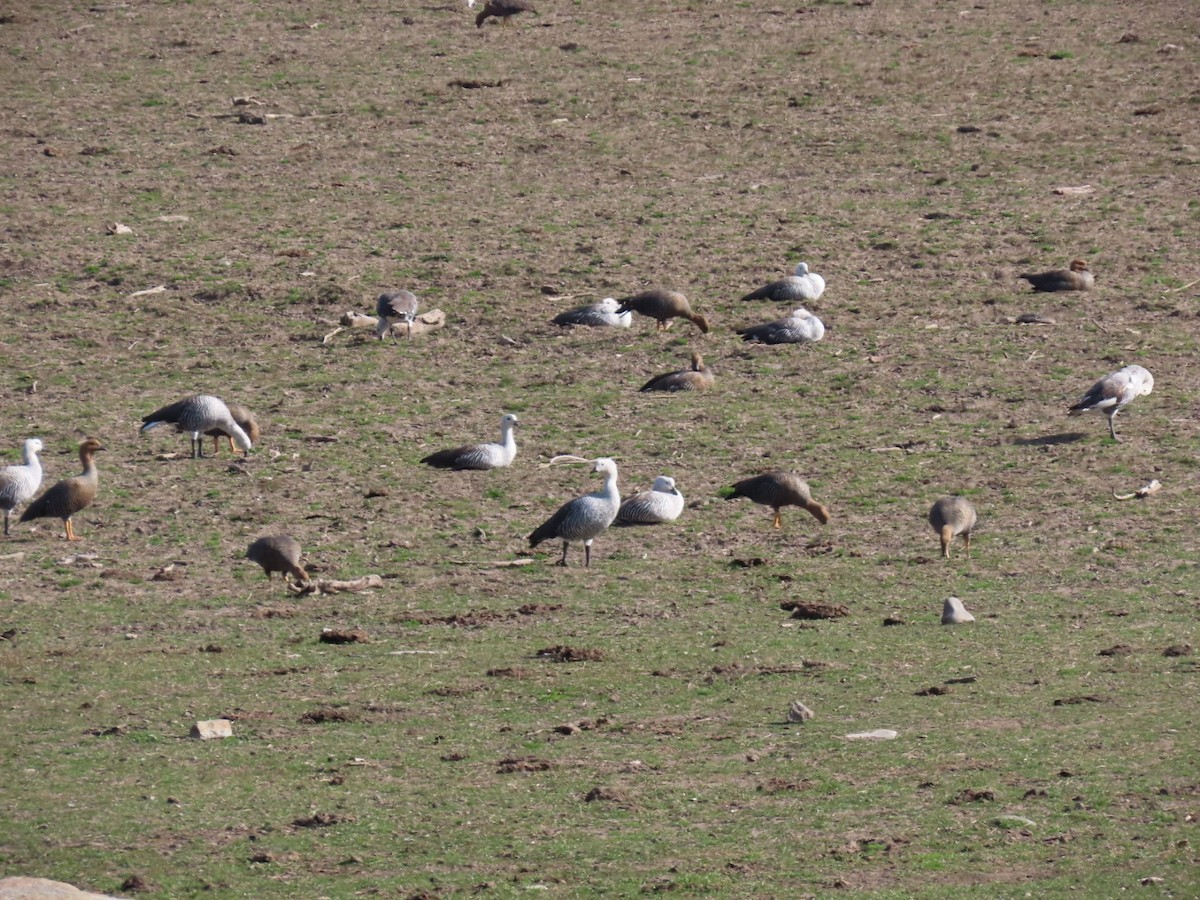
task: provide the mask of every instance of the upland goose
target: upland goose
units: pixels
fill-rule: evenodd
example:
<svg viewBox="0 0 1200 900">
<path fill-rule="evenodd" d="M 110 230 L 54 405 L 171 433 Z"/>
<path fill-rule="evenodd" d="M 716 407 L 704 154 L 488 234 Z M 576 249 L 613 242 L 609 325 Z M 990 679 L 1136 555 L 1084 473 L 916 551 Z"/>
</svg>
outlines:
<svg viewBox="0 0 1200 900">
<path fill-rule="evenodd" d="M 1040 273 L 1023 273 L 1017 277 L 1026 280 L 1032 285 L 1034 292 L 1088 291 L 1094 286 L 1094 277 L 1083 259 L 1074 259 L 1068 269 L 1053 270 Z"/>
<path fill-rule="evenodd" d="M 678 490 L 674 478 L 660 474 L 654 481 L 651 490 L 640 492 L 622 502 L 619 508 L 615 524 L 620 526 L 664 524 L 676 520 L 683 510 L 684 498 Z"/>
<path fill-rule="evenodd" d="M 774 528 L 781 528 L 780 509 L 785 506 L 797 506 L 805 508 L 823 525 L 829 521 L 830 515 L 827 509 L 812 498 L 808 484 L 796 475 L 789 473 L 773 472 L 741 480 L 733 485 L 733 493 L 726 499 L 733 500 L 744 496 L 758 504 L 772 507 L 774 511 Z"/>
<path fill-rule="evenodd" d="M 94 454 L 106 448 L 95 438 L 87 438 L 79 445 L 79 455 L 83 470 L 80 475 L 58 481 L 27 507 L 20 518 L 21 522 L 44 517 L 57 517 L 63 520 L 66 540 L 77 541 L 71 518 L 94 502 L 98 489 L 98 473 L 94 460 Z"/>
<path fill-rule="evenodd" d="M 301 546 L 296 539 L 288 535 L 273 535 L 259 538 L 250 544 L 244 557 L 260 565 L 270 581 L 274 572 L 280 572 L 286 582 L 290 576 L 298 583 L 304 583 L 309 580 L 307 574 L 300 564 Z"/>
<path fill-rule="evenodd" d="M 977 522 L 977 514 L 975 508 L 966 498 L 959 496 L 945 496 L 936 501 L 930 510 L 928 520 L 934 531 L 939 533 L 943 557 L 949 560 L 951 544 L 957 535 L 963 536 L 966 556 L 970 558 L 970 549 L 971 533 Z"/>
<path fill-rule="evenodd" d="M 566 327 L 571 326 L 610 327 L 629 328 L 633 317 L 631 312 L 618 313 L 619 304 L 614 298 L 608 297 L 597 303 L 578 307 L 559 314 L 552 319 L 553 324 Z"/>
<path fill-rule="evenodd" d="M 180 433 L 190 433 L 192 458 L 203 458 L 204 435 L 211 430 L 218 430 L 231 436 L 238 449 L 247 452 L 252 449 L 253 443 L 250 437 L 234 419 L 228 406 L 219 398 L 209 395 L 194 395 L 164 407 L 143 418 L 142 431 L 147 431 L 159 425 L 170 424 Z"/>
<path fill-rule="evenodd" d="M 528 0 L 487 0 L 482 10 L 476 17 L 477 28 L 481 27 L 488 17 L 496 17 L 501 19 L 502 23 L 506 25 L 510 17 L 522 12 L 532 12 L 536 14 L 536 10 Z"/>
<path fill-rule="evenodd" d="M 420 462 L 434 467 L 461 470 L 488 470 L 510 465 L 516 455 L 517 449 L 514 433 L 519 421 L 515 414 L 505 414 L 500 421 L 500 442 L 465 445 L 432 453 L 423 458 Z"/>
<path fill-rule="evenodd" d="M 656 330 L 667 330 L 674 318 L 683 318 L 693 323 L 704 333 L 709 332 L 709 323 L 705 317 L 693 312 L 685 295 L 679 292 L 661 289 L 654 289 L 621 300 L 618 312 L 623 313 L 631 311 L 656 319 Z"/>
<path fill-rule="evenodd" d="M 232 403 L 227 405 L 231 416 L 236 424 L 241 427 L 248 437 L 253 445 L 258 445 L 260 437 L 261 430 L 252 412 L 240 404 Z M 231 452 L 236 452 L 232 435 L 220 427 L 205 430 L 205 434 L 212 437 L 214 442 L 213 449 L 214 456 L 217 453 L 221 436 L 226 438 Z"/>
<path fill-rule="evenodd" d="M 376 303 L 376 314 L 378 318 L 376 330 L 378 339 L 383 340 L 386 334 L 391 333 L 394 341 L 395 336 L 391 329 L 393 322 L 405 322 L 408 336 L 412 335 L 412 324 L 416 317 L 419 307 L 418 298 L 406 289 L 394 292 L 380 294 Z"/>
<path fill-rule="evenodd" d="M 820 298 L 825 288 L 825 281 L 820 275 L 810 272 L 807 263 L 801 262 L 796 267 L 793 274 L 768 284 L 742 297 L 743 301 L 750 300 L 768 299 L 773 301 L 794 303 L 813 302 Z"/>
<path fill-rule="evenodd" d="M 702 355 L 698 352 L 693 352 L 691 356 L 691 368 L 663 374 L 653 378 L 640 388 L 640 392 L 660 391 L 671 392 L 708 390 L 714 382 L 714 372 L 704 363 Z"/>
<path fill-rule="evenodd" d="M 575 498 L 562 506 L 548 519 L 530 534 L 528 539 L 531 549 L 546 540 L 558 539 L 563 542 L 562 556 L 557 565 L 566 567 L 568 550 L 571 542 L 583 542 L 585 554 L 585 567 L 590 566 L 590 549 L 594 539 L 605 532 L 616 518 L 621 502 L 618 486 L 618 472 L 616 462 L 608 457 L 594 460 L 593 471 L 604 475 L 604 486 L 598 491 Z"/>
<path fill-rule="evenodd" d="M 746 341 L 767 344 L 807 343 L 819 341 L 824 337 L 825 329 L 820 319 L 804 308 L 796 308 L 790 316 L 764 324 L 738 329 L 737 333 Z"/>
<path fill-rule="evenodd" d="M 1148 370 L 1138 365 L 1130 365 L 1108 375 L 1096 382 L 1079 402 L 1069 408 L 1068 413 L 1073 416 L 1092 411 L 1101 411 L 1107 416 L 1111 435 L 1115 441 L 1121 440 L 1115 431 L 1114 420 L 1117 413 L 1125 406 L 1138 397 L 1148 395 L 1152 392 L 1154 385 L 1154 378 Z"/>
<path fill-rule="evenodd" d="M 8 536 L 10 532 L 10 518 L 12 511 L 32 498 L 41 483 L 43 473 L 38 454 L 43 448 L 43 442 L 37 438 L 29 438 L 23 444 L 23 464 L 10 466 L 0 469 L 0 507 L 4 512 L 4 535 Z"/>
</svg>

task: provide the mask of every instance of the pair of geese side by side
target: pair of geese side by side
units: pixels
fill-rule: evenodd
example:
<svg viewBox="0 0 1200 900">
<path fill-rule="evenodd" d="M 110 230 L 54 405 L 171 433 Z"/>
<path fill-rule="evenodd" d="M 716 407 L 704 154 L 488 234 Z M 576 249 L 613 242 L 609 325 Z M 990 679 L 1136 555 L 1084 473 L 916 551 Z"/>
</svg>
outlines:
<svg viewBox="0 0 1200 900">
<path fill-rule="evenodd" d="M 144 417 L 141 431 L 145 432 L 164 424 L 174 426 L 175 432 L 191 434 L 191 458 L 204 458 L 204 436 L 213 436 L 215 453 L 221 436 L 228 438 L 231 450 L 235 448 L 247 454 L 258 440 L 260 429 L 252 413 L 237 404 L 231 406 L 213 395 L 197 394 L 167 405 Z"/>
<path fill-rule="evenodd" d="M 106 449 L 100 441 L 89 437 L 80 443 L 78 453 L 83 470 L 80 475 L 58 481 L 24 509 L 19 521 L 24 522 L 39 518 L 58 518 L 63 521 L 65 538 L 72 542 L 78 540 L 72 520 L 75 515 L 92 504 L 98 492 L 98 472 L 94 459 L 95 454 Z M 41 470 L 36 458 L 36 451 L 41 449 L 42 442 L 36 438 L 25 442 L 26 465 L 0 470 L 0 492 L 5 510 L 5 534 L 9 534 L 8 523 L 12 507 L 8 506 L 10 495 L 7 490 L 11 483 L 8 474 L 15 469 L 25 469 L 15 476 L 20 481 L 19 492 L 28 491 L 24 496 L 27 500 L 40 484 Z M 31 445 L 37 446 L 29 460 Z"/>
<path fill-rule="evenodd" d="M 705 317 L 693 311 L 686 296 L 676 291 L 661 289 L 653 289 L 619 300 L 609 297 L 597 303 L 578 307 L 559 314 L 552 319 L 553 324 L 561 326 L 617 327 L 624 328 L 630 327 L 633 312 L 656 320 L 656 332 L 669 329 L 674 319 L 682 318 L 696 325 L 702 333 L 708 333 L 711 327 Z"/>
</svg>

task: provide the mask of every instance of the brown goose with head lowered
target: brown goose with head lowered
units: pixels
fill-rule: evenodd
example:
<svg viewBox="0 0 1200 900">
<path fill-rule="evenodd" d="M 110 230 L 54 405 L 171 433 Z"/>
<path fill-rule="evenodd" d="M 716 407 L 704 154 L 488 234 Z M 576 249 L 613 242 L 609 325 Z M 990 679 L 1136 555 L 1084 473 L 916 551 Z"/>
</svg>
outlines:
<svg viewBox="0 0 1200 900">
<path fill-rule="evenodd" d="M 950 559 L 950 546 L 956 536 L 963 535 L 966 555 L 970 558 L 970 547 L 971 533 L 977 521 L 977 513 L 973 506 L 966 498 L 959 496 L 947 496 L 939 499 L 933 504 L 928 517 L 931 526 L 940 536 L 943 557 Z"/>
<path fill-rule="evenodd" d="M 87 438 L 79 445 L 79 454 L 83 470 L 79 476 L 60 480 L 27 507 L 21 517 L 22 522 L 45 517 L 59 517 L 63 522 L 67 541 L 78 541 L 71 519 L 75 514 L 90 506 L 98 492 L 98 473 L 94 460 L 94 454 L 106 448 L 95 438 Z"/>
<path fill-rule="evenodd" d="M 257 445 L 260 438 L 261 430 L 252 412 L 241 404 L 232 403 L 228 405 L 229 412 L 234 421 L 249 437 L 252 444 Z M 206 435 L 213 437 L 214 442 L 213 451 L 215 456 L 219 446 L 219 439 L 223 436 L 228 440 L 230 451 L 234 453 L 238 452 L 232 434 L 219 426 L 205 431 Z"/>
<path fill-rule="evenodd" d="M 730 501 L 744 496 L 759 504 L 772 507 L 775 513 L 774 528 L 781 528 L 780 509 L 785 506 L 797 506 L 805 508 L 823 525 L 829 521 L 830 515 L 827 508 L 813 499 L 808 484 L 793 473 L 773 472 L 738 481 L 733 486 L 733 492 L 726 498 Z"/>
<path fill-rule="evenodd" d="M 532 4 L 526 0 L 486 0 L 484 7 L 476 17 L 477 28 L 482 27 L 484 22 L 490 17 L 498 17 L 505 26 L 510 17 L 522 12 L 531 12 L 537 14 Z"/>
<path fill-rule="evenodd" d="M 1094 287 L 1094 277 L 1083 259 L 1074 259 L 1070 264 L 1069 268 L 1038 273 L 1023 273 L 1017 277 L 1030 282 L 1035 292 L 1087 291 Z"/>
<path fill-rule="evenodd" d="M 709 389 L 714 381 L 714 372 L 704 363 L 702 355 L 698 352 L 693 352 L 691 356 L 691 369 L 671 372 L 654 377 L 640 388 L 640 392 L 659 391 L 671 392 L 688 391 L 701 391 Z"/>
<path fill-rule="evenodd" d="M 275 535 L 260 538 L 251 543 L 246 552 L 246 558 L 260 565 L 270 581 L 274 572 L 280 572 L 286 581 L 290 575 L 298 583 L 305 583 L 309 580 L 305 570 L 300 566 L 301 546 L 296 539 L 288 535 Z"/>
<path fill-rule="evenodd" d="M 703 334 L 709 332 L 709 323 L 705 317 L 693 312 L 685 295 L 679 292 L 662 289 L 654 289 L 621 300 L 618 313 L 630 311 L 653 318 L 657 321 L 656 330 L 664 330 L 670 327 L 671 321 L 675 318 L 682 318 L 694 323 Z"/>
</svg>

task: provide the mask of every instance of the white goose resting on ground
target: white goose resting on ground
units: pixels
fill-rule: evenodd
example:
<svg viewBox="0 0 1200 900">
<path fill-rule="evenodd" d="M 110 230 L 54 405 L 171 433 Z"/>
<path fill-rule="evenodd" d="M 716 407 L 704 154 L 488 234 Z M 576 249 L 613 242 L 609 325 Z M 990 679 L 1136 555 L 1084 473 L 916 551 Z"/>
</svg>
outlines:
<svg viewBox="0 0 1200 900">
<path fill-rule="evenodd" d="M 742 336 L 744 341 L 768 344 L 806 343 L 819 341 L 824 337 L 825 329 L 820 319 L 802 307 L 794 310 L 789 317 L 758 325 L 740 329 L 736 332 Z"/>
<path fill-rule="evenodd" d="M 749 300 L 768 299 L 773 301 L 795 303 L 814 302 L 820 298 L 825 288 L 825 281 L 820 275 L 810 272 L 807 263 L 801 262 L 795 267 L 794 274 L 768 284 L 742 297 L 744 301 Z"/>
<path fill-rule="evenodd" d="M 1115 441 L 1121 440 L 1115 431 L 1114 420 L 1117 413 L 1125 406 L 1138 397 L 1148 395 L 1152 392 L 1154 385 L 1154 378 L 1148 370 L 1138 365 L 1130 365 L 1108 375 L 1096 382 L 1080 401 L 1069 408 L 1068 413 L 1073 416 L 1092 411 L 1101 411 L 1107 416 L 1111 435 Z"/>
<path fill-rule="evenodd" d="M 616 462 L 609 458 L 594 459 L 593 471 L 604 474 L 605 485 L 598 491 L 575 498 L 562 506 L 548 519 L 530 534 L 528 539 L 531 549 L 546 540 L 558 539 L 563 541 L 563 554 L 557 565 L 566 567 L 568 550 L 571 542 L 583 542 L 585 554 L 585 567 L 590 566 L 590 549 L 594 539 L 605 532 L 616 518 L 621 502 L 618 486 L 618 472 Z"/>
<path fill-rule="evenodd" d="M 518 425 L 518 417 L 514 414 L 506 414 L 500 420 L 501 438 L 499 443 L 483 443 L 461 446 L 432 453 L 423 458 L 420 462 L 434 467 L 461 470 L 488 470 L 510 465 L 518 451 L 513 431 Z"/>
<path fill-rule="evenodd" d="M 253 443 L 250 437 L 234 419 L 228 406 L 216 396 L 200 394 L 191 396 L 164 407 L 143 418 L 142 432 L 163 424 L 173 425 L 178 433 L 190 433 L 192 458 L 203 458 L 204 435 L 211 430 L 218 430 L 230 436 L 238 449 L 245 453 L 252 449 Z"/>
<path fill-rule="evenodd" d="M 0 507 L 4 512 L 4 535 L 9 535 L 11 513 L 17 507 L 29 501 L 36 492 L 41 483 L 43 471 L 37 454 L 43 449 L 43 442 L 37 438 L 30 438 L 23 443 L 23 464 L 6 467 L 0 470 Z"/>
<path fill-rule="evenodd" d="M 561 313 L 554 317 L 552 323 L 563 327 L 576 326 L 629 328 L 632 320 L 632 312 L 618 313 L 619 303 L 610 296 L 597 303 L 578 307 Z"/>
<path fill-rule="evenodd" d="M 620 505 L 615 524 L 620 526 L 664 524 L 676 520 L 683 510 L 684 498 L 678 490 L 674 479 L 668 476 L 662 475 L 655 479 L 651 490 L 640 492 L 627 499 Z"/>
<path fill-rule="evenodd" d="M 395 336 L 391 329 L 393 322 L 402 322 L 406 323 L 408 336 L 412 335 L 412 324 L 416 317 L 419 307 L 418 298 L 406 289 L 394 292 L 381 294 L 376 301 L 376 313 L 378 320 L 376 330 L 377 336 L 381 341 L 389 331 L 395 341 Z"/>
</svg>

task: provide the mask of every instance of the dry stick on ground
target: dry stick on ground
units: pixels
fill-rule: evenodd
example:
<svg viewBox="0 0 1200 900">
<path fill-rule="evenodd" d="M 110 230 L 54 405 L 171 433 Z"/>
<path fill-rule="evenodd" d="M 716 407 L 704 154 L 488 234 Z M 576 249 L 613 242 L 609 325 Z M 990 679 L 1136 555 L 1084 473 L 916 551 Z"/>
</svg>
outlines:
<svg viewBox="0 0 1200 900">
<path fill-rule="evenodd" d="M 383 579 L 380 575 L 371 574 L 356 579 L 346 580 L 319 579 L 298 585 L 288 584 L 288 589 L 297 595 L 320 594 L 328 594 L 344 592 L 355 592 L 383 586 Z"/>
<path fill-rule="evenodd" d="M 340 319 L 340 326 L 323 337 L 322 343 L 327 343 L 334 335 L 347 328 L 355 329 L 368 328 L 374 329 L 379 321 L 377 316 L 373 316 L 347 310 Z M 435 308 L 417 316 L 412 323 L 411 332 L 413 336 L 424 334 L 442 328 L 445 324 L 445 313 L 439 308 Z M 402 323 L 394 323 L 393 328 Z M 406 325 L 404 333 L 408 333 Z"/>
</svg>

